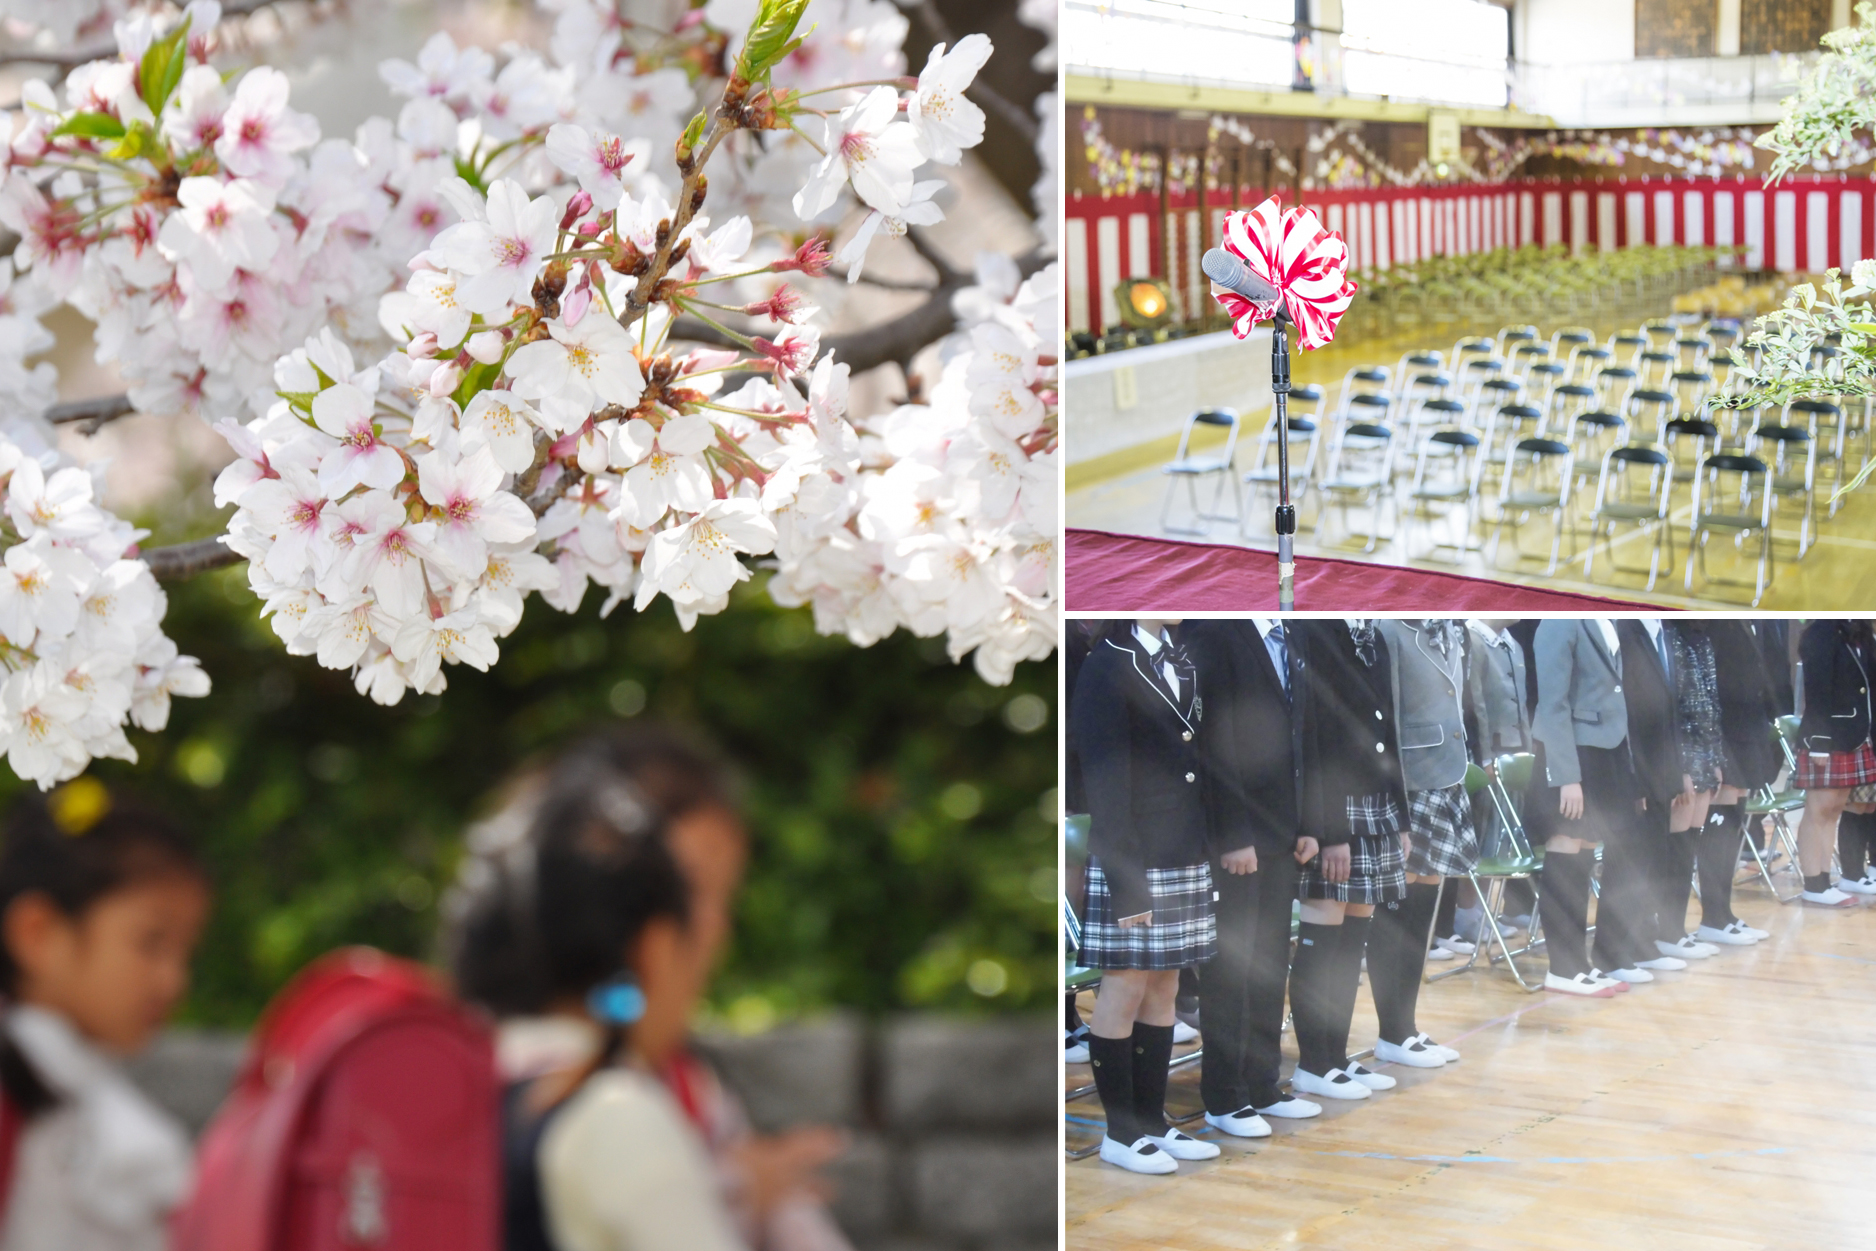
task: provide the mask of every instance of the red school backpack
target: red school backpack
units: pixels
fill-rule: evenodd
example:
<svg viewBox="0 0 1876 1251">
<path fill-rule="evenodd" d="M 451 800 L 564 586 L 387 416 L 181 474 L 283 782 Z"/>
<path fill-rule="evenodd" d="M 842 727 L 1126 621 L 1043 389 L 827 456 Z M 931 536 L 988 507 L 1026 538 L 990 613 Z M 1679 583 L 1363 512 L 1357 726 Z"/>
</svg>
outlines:
<svg viewBox="0 0 1876 1251">
<path fill-rule="evenodd" d="M 264 1013 L 234 1089 L 201 1138 L 195 1191 L 175 1225 L 175 1251 L 338 1251 L 355 1247 L 391 1251 L 498 1251 L 501 1236 L 500 1095 L 491 1037 L 482 1023 L 452 1001 L 423 967 L 368 948 L 350 948 L 317 960 L 288 985 Z"/>
</svg>

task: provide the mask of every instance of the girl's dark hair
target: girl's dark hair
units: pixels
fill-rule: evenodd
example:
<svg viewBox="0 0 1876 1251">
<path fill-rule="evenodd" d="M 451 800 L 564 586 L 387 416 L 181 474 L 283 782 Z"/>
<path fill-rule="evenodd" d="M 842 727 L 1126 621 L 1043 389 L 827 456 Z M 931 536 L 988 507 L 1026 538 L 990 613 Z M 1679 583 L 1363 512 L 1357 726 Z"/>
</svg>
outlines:
<svg viewBox="0 0 1876 1251">
<path fill-rule="evenodd" d="M 9 817 L 0 856 L 0 919 L 20 897 L 42 895 L 65 915 L 76 920 L 102 898 L 145 880 L 175 874 L 207 879 L 193 845 L 179 826 L 128 796 L 114 794 L 95 778 L 81 777 L 45 795 L 30 794 L 17 801 Z M 6 1031 L 0 1031 L 0 1087 L 28 1118 L 49 1108 L 57 1101 Z M 0 938 L 0 993 L 13 1000 L 18 994 L 21 971 L 11 951 Z"/>
<path fill-rule="evenodd" d="M 737 806 L 729 776 L 708 752 L 667 727 L 634 725 L 589 734 L 523 778 L 516 795 L 497 815 L 470 832 L 471 858 L 445 911 L 450 921 L 445 943 L 459 994 L 498 1016 L 536 1014 L 558 999 L 581 996 L 620 971 L 628 944 L 655 918 L 687 916 L 688 890 L 665 838 L 673 821 L 707 805 Z"/>
</svg>

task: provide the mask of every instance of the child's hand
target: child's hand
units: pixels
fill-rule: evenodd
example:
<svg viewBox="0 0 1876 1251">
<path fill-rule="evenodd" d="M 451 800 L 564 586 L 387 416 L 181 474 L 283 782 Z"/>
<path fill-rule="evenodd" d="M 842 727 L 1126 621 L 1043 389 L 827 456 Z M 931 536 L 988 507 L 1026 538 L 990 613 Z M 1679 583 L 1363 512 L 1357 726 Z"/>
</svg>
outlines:
<svg viewBox="0 0 1876 1251">
<path fill-rule="evenodd" d="M 794 1129 L 780 1134 L 753 1137 L 734 1150 L 733 1157 L 742 1174 L 747 1197 L 759 1221 L 763 1221 L 779 1202 L 803 1191 L 824 1200 L 831 1196 L 832 1186 L 819 1172 L 848 1149 L 850 1138 L 844 1131 L 832 1127 L 815 1126 Z"/>
</svg>

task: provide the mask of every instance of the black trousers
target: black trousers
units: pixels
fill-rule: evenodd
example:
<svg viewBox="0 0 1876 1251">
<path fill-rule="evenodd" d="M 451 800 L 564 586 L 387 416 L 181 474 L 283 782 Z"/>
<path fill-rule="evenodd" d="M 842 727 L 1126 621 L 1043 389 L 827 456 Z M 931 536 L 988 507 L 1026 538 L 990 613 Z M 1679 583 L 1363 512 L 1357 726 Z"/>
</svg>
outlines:
<svg viewBox="0 0 1876 1251">
<path fill-rule="evenodd" d="M 1642 936 L 1649 941 L 1677 942 L 1687 934 L 1686 917 L 1691 896 L 1697 833 L 1691 830 L 1672 832 L 1662 830 L 1653 838 L 1647 840 L 1645 848 L 1651 897 L 1650 923 Z M 1658 949 L 1648 951 L 1646 959 L 1658 954 Z"/>
<path fill-rule="evenodd" d="M 1218 955 L 1198 968 L 1204 1053 L 1200 1092 L 1207 1111 L 1222 1116 L 1249 1106 L 1268 1107 L 1282 1099 L 1278 1089 L 1282 1025 L 1289 968 L 1291 905 L 1297 894 L 1300 867 L 1290 854 L 1259 855 L 1257 873 L 1239 876 L 1212 865 Z"/>
<path fill-rule="evenodd" d="M 1597 907 L 1593 962 L 1603 972 L 1632 966 L 1639 960 L 1656 958 L 1655 921 L 1661 895 L 1658 859 L 1667 836 L 1667 807 L 1651 803 L 1646 811 L 1608 812 L 1603 851 L 1601 889 Z"/>
</svg>

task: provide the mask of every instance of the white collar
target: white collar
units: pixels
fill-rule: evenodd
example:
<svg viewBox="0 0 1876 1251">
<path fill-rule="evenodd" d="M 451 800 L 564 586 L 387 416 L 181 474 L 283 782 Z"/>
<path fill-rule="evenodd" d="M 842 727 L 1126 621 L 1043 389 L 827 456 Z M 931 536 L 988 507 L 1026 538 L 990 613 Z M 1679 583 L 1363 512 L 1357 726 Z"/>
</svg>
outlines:
<svg viewBox="0 0 1876 1251">
<path fill-rule="evenodd" d="M 1134 636 L 1146 651 L 1149 656 L 1157 655 L 1163 647 L 1163 639 L 1148 634 L 1140 625 L 1136 624 L 1133 629 Z"/>
<path fill-rule="evenodd" d="M 1638 618 L 1652 640 L 1658 643 L 1664 623 L 1660 617 L 1643 616 Z"/>
<path fill-rule="evenodd" d="M 1278 624 L 1277 619 L 1271 618 L 1249 618 L 1262 639 L 1267 640 L 1270 634 Z"/>
</svg>

